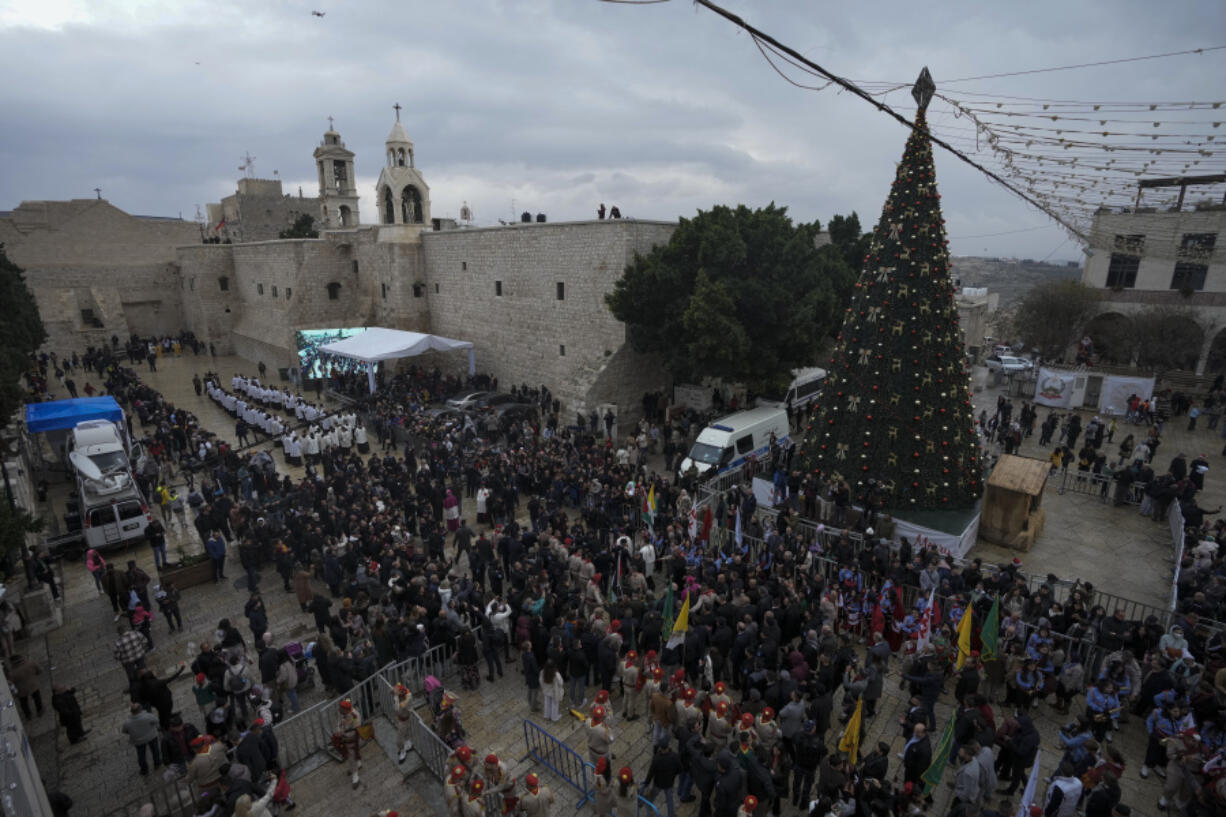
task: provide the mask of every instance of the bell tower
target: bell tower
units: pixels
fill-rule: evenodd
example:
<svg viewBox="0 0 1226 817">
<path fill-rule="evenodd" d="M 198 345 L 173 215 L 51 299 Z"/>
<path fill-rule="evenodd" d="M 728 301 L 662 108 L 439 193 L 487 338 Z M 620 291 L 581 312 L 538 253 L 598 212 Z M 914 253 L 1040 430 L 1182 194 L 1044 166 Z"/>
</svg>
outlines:
<svg viewBox="0 0 1226 817">
<path fill-rule="evenodd" d="M 359 225 L 359 197 L 356 188 L 354 165 L 354 153 L 346 148 L 338 132 L 334 130 L 332 117 L 328 117 L 329 129 L 324 134 L 321 142 L 314 152 L 319 179 L 321 204 L 320 225 L 329 228 L 353 227 Z"/>
<path fill-rule="evenodd" d="M 420 172 L 415 166 L 414 147 L 400 121 L 401 106 L 397 103 L 393 107 L 396 112 L 396 121 L 385 143 L 386 165 L 380 174 L 376 188 L 376 200 L 380 224 L 416 224 L 427 225 L 431 224 L 429 189 Z"/>
</svg>

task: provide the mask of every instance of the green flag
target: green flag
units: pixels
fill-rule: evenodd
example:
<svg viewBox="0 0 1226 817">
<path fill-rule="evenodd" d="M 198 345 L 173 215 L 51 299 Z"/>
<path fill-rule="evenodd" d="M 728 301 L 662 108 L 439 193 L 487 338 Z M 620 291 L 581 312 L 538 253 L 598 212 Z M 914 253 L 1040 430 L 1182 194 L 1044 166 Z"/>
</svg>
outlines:
<svg viewBox="0 0 1226 817">
<path fill-rule="evenodd" d="M 924 783 L 924 794 L 929 795 L 937 786 L 948 763 L 954 736 L 955 717 L 951 716 L 942 734 L 932 758 L 931 765 L 921 774 L 921 779 Z"/>
<path fill-rule="evenodd" d="M 980 636 L 982 647 L 981 654 L 982 660 L 998 660 L 999 612 L 999 595 L 997 595 L 982 625 Z"/>
</svg>

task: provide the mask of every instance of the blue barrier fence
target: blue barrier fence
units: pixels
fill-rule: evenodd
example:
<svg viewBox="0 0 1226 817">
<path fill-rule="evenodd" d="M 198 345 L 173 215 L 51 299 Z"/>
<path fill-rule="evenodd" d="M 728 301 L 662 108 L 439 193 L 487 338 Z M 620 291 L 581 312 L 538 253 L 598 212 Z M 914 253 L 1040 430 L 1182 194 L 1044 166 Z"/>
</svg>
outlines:
<svg viewBox="0 0 1226 817">
<path fill-rule="evenodd" d="M 531 721 L 525 720 L 523 724 L 524 737 L 528 752 L 524 759 L 529 757 L 548 768 L 560 777 L 569 785 L 577 790 L 580 796 L 575 808 L 580 808 L 591 799 L 593 789 L 589 783 L 587 771 L 590 765 L 574 750 Z"/>
</svg>

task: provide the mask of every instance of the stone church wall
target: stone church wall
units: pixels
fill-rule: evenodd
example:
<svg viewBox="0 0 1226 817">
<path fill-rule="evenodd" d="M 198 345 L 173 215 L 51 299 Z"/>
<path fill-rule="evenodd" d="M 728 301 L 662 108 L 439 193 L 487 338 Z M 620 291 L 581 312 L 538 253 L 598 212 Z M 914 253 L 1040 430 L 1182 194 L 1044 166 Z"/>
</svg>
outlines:
<svg viewBox="0 0 1226 817">
<path fill-rule="evenodd" d="M 662 222 L 612 220 L 547 224 L 521 224 L 512 226 L 424 233 L 426 288 L 432 333 L 474 342 L 478 369 L 496 375 L 502 387 L 523 383 L 549 386 L 568 410 L 589 409 L 617 394 L 620 411 L 638 414 L 641 391 L 656 387 L 657 378 L 638 371 L 650 364 L 627 350 L 606 373 L 606 366 L 625 347 L 625 327 L 611 315 L 603 299 L 635 254 L 667 241 L 676 225 Z M 558 299 L 558 283 L 564 286 L 563 298 Z"/>
</svg>

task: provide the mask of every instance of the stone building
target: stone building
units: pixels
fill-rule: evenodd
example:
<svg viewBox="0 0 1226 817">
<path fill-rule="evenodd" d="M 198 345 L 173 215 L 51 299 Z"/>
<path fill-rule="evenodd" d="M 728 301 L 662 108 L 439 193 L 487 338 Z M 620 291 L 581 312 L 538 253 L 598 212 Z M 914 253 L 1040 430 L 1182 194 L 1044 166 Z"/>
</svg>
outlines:
<svg viewBox="0 0 1226 817">
<path fill-rule="evenodd" d="M 1161 211 L 1150 208 L 1099 211 L 1094 217 L 1082 282 L 1098 292 L 1098 314 L 1086 332 L 1092 338 L 1112 322 L 1126 321 L 1129 316 L 1148 307 L 1161 305 L 1189 309 L 1201 336 L 1200 346 L 1189 355 L 1195 354 L 1195 372 L 1202 375 L 1207 368 L 1221 370 L 1226 363 L 1226 204 L 1203 200 L 1188 210 L 1178 207 Z"/>
<path fill-rule="evenodd" d="M 313 153 L 321 187 L 317 198 L 283 196 L 278 180 L 239 179 L 237 193 L 210 207 L 210 226 L 129 216 L 103 201 L 25 202 L 14 213 L 0 216 L 0 240 L 10 241 L 10 255 L 27 270 L 52 336 L 47 347 L 62 351 L 83 346 L 81 336 L 174 333 L 187 328 L 224 354 L 233 353 L 276 372 L 297 365 L 296 332 L 308 329 L 381 326 L 427 332 L 473 341 L 478 369 L 496 376 L 504 388 L 512 384 L 548 385 L 569 412 L 613 404 L 622 416 L 637 416 L 643 393 L 668 387 L 667 376 L 659 362 L 633 352 L 626 342 L 626 327 L 609 312 L 603 299 L 633 257 L 669 240 L 676 223 L 629 220 L 518 223 L 502 227 L 474 228 L 431 217 L 429 187 L 417 162 L 413 143 L 398 118 L 385 143 L 385 165 L 376 184 L 377 224 L 360 225 L 353 155 L 331 127 Z M 277 239 L 299 213 L 318 214 L 321 232 L 318 239 Z M 467 361 L 440 358 L 433 362 L 460 371 Z M 96 327 L 86 321 L 87 310 L 102 324 Z M 230 243 L 212 242 L 224 234 Z"/>
<path fill-rule="evenodd" d="M 282 231 L 293 225 L 300 215 L 309 213 L 320 224 L 325 195 L 321 182 L 321 197 L 303 197 L 301 189 L 297 198 L 283 194 L 281 179 L 240 178 L 234 195 L 223 198 L 220 203 L 208 203 L 207 208 L 208 225 L 205 234 L 216 241 L 236 243 L 277 239 Z M 356 212 L 356 193 L 353 199 L 353 208 Z"/>
<path fill-rule="evenodd" d="M 112 336 L 125 338 L 132 333 L 147 335 L 177 332 L 183 326 L 183 305 L 179 287 L 177 247 L 201 241 L 201 226 L 181 219 L 129 215 L 103 199 L 76 199 L 68 201 L 24 201 L 14 211 L 0 212 L 0 241 L 9 257 L 26 271 L 27 282 L 35 296 L 48 335 L 47 348 L 63 352 L 109 342 Z"/>
</svg>

